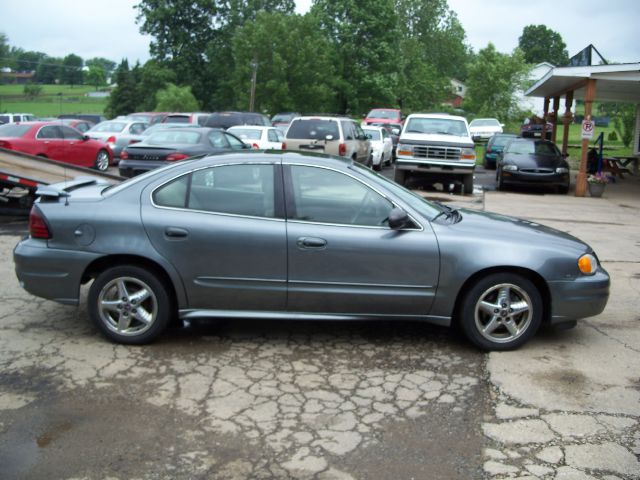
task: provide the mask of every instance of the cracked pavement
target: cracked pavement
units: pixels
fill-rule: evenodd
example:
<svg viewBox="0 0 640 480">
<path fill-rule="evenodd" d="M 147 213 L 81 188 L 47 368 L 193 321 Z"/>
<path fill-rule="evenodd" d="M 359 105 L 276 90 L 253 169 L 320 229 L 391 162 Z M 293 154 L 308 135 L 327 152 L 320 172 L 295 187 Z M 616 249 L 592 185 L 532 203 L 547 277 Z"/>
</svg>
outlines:
<svg viewBox="0 0 640 480">
<path fill-rule="evenodd" d="M 0 478 L 51 479 L 378 479 L 397 478 L 472 479 L 640 479 L 640 249 L 639 200 L 624 209 L 613 201 L 492 193 L 479 202 L 472 197 L 462 200 L 465 206 L 521 216 L 573 233 L 591 244 L 613 277 L 612 294 L 606 310 L 600 316 L 580 321 L 577 328 L 566 331 L 542 330 L 532 342 L 515 352 L 482 354 L 448 329 L 406 322 L 312 322 L 238 321 L 194 322 L 186 329 L 172 329 L 155 344 L 144 347 L 117 346 L 104 340 L 89 322 L 84 307 L 74 308 L 35 298 L 21 290 L 14 275 L 10 252 L 19 238 L 14 227 L 0 235 L 2 301 L 0 305 Z M 535 200 L 544 220 L 532 217 L 531 200 Z M 598 219 L 606 222 L 606 236 Z"/>
</svg>

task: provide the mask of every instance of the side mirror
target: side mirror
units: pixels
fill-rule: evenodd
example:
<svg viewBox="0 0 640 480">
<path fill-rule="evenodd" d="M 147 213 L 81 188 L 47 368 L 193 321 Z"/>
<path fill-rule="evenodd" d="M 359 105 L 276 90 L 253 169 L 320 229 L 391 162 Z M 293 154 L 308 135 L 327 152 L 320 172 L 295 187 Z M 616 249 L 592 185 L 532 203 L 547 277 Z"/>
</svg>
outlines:
<svg viewBox="0 0 640 480">
<path fill-rule="evenodd" d="M 83 141 L 87 141 L 91 139 L 90 138 L 88 135 L 83 135 L 82 138 Z"/>
<path fill-rule="evenodd" d="M 244 143 L 243 142 L 242 149 L 251 149 L 253 148 L 252 145 Z"/>
<path fill-rule="evenodd" d="M 389 227 L 394 230 L 399 230 L 404 228 L 410 225 L 411 221 L 408 215 L 405 211 L 400 208 L 396 208 L 392 209 L 389 215 L 388 220 Z"/>
<path fill-rule="evenodd" d="M 392 134 L 396 135 L 400 135 L 400 130 L 396 128 L 394 128 L 391 130 Z"/>
</svg>

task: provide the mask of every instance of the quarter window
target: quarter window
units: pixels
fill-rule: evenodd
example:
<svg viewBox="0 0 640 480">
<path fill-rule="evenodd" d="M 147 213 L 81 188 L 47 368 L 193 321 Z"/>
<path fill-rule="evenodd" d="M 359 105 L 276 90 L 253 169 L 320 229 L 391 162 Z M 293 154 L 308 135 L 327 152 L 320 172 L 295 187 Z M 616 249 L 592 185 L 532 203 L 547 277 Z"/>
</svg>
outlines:
<svg viewBox="0 0 640 480">
<path fill-rule="evenodd" d="M 292 180 L 295 203 L 295 209 L 291 219 L 313 222 L 347 225 L 368 226 L 387 226 L 389 215 L 394 205 L 384 197 L 355 179 L 342 173 L 327 169 L 304 166 L 291 166 Z"/>
</svg>

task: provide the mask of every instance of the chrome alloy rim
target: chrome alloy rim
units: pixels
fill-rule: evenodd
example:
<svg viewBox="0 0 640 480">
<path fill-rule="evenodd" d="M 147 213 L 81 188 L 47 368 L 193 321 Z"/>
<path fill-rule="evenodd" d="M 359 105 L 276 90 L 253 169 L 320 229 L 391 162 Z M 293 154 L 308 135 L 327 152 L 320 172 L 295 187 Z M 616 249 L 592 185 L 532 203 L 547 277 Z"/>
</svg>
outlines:
<svg viewBox="0 0 640 480">
<path fill-rule="evenodd" d="M 98 155 L 97 161 L 96 163 L 99 171 L 105 171 L 108 169 L 109 165 L 109 158 L 108 154 L 104 151 L 100 151 Z"/>
<path fill-rule="evenodd" d="M 152 326 L 157 317 L 158 307 L 157 298 L 149 286 L 137 278 L 127 277 L 120 277 L 112 280 L 103 287 L 98 297 L 98 307 L 100 318 L 109 330 L 119 334 L 129 336 L 142 334 Z"/>
<path fill-rule="evenodd" d="M 483 337 L 495 343 L 508 343 L 520 337 L 528 328 L 531 323 L 533 315 L 533 306 L 529 295 L 517 285 L 506 283 L 493 286 L 483 293 L 476 304 L 474 315 L 476 328 Z"/>
</svg>

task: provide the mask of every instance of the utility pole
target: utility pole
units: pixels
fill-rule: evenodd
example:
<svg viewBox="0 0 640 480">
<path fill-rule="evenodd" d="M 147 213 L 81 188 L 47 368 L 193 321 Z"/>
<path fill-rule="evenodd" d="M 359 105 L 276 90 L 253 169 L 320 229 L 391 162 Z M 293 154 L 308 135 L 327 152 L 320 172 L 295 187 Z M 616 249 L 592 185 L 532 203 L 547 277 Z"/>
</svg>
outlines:
<svg viewBox="0 0 640 480">
<path fill-rule="evenodd" d="M 254 111 L 255 103 L 255 96 L 257 76 L 257 69 L 258 65 L 257 61 L 254 56 L 254 59 L 250 65 L 252 69 L 251 87 L 250 96 L 250 100 L 249 111 L 252 112 Z"/>
</svg>

